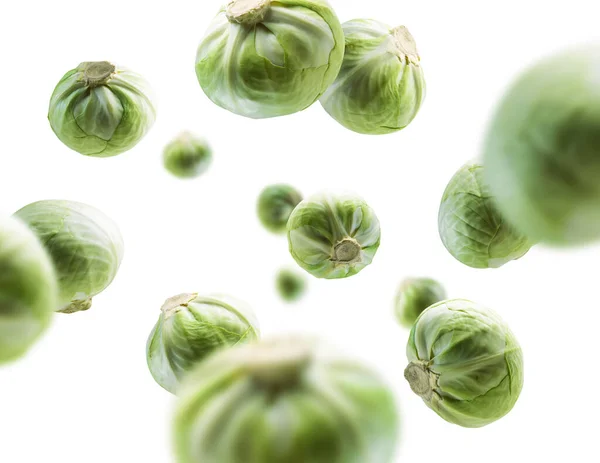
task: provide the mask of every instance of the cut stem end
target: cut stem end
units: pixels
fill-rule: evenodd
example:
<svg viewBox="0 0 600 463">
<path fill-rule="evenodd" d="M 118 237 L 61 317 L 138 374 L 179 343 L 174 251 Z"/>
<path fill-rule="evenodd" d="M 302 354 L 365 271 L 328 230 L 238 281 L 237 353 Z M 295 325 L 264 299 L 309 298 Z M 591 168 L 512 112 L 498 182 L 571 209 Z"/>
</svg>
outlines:
<svg viewBox="0 0 600 463">
<path fill-rule="evenodd" d="M 83 311 L 89 310 L 92 305 L 92 298 L 88 298 L 80 300 L 75 300 L 58 310 L 59 313 L 66 313 L 68 314 Z"/>
<path fill-rule="evenodd" d="M 399 26 L 391 30 L 391 35 L 392 35 L 396 53 L 402 60 L 415 64 L 419 64 L 420 61 L 420 57 L 417 50 L 416 43 L 412 35 L 405 26 Z"/>
<path fill-rule="evenodd" d="M 226 9 L 226 16 L 230 22 L 247 25 L 253 25 L 263 20 L 271 5 L 271 0 L 233 0 L 228 5 Z"/>
<path fill-rule="evenodd" d="M 434 382 L 436 378 L 432 378 L 432 373 L 422 364 L 411 362 L 404 371 L 404 377 L 408 382 L 413 392 L 428 401 L 433 397 L 433 391 L 432 382 Z"/>
<path fill-rule="evenodd" d="M 351 238 L 346 238 L 341 241 L 335 246 L 334 250 L 333 261 L 341 263 L 352 263 L 360 261 L 360 254 L 362 249 L 358 242 Z"/>
<path fill-rule="evenodd" d="M 187 304 L 193 300 L 197 297 L 197 293 L 184 293 L 171 297 L 166 300 L 161 308 L 165 318 L 167 318 L 175 314 L 179 311 L 181 307 L 187 307 Z"/>
<path fill-rule="evenodd" d="M 110 80 L 112 76 L 116 71 L 116 67 L 109 62 L 105 61 L 99 62 L 90 62 L 86 64 L 84 71 L 84 76 L 86 85 L 93 87 L 105 84 Z"/>
</svg>

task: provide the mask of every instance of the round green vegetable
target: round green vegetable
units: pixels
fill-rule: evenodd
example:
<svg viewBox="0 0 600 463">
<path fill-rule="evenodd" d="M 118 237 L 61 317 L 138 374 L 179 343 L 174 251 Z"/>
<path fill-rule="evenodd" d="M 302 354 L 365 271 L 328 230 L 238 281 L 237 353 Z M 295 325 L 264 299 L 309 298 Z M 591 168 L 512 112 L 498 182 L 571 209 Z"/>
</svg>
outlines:
<svg viewBox="0 0 600 463">
<path fill-rule="evenodd" d="M 379 377 L 363 365 L 325 349 L 320 343 L 308 338 L 279 338 L 221 351 L 197 366 L 186 379 L 182 387 L 174 421 L 175 454 L 177 463 L 226 462 L 233 463 L 387 463 L 392 461 L 398 428 L 398 420 L 394 396 Z"/>
<path fill-rule="evenodd" d="M 430 278 L 406 278 L 400 285 L 395 300 L 395 310 L 396 316 L 401 325 L 410 328 L 422 312 L 430 306 L 442 300 L 446 299 L 446 292 L 443 286 L 435 280 Z"/>
<path fill-rule="evenodd" d="M 438 218 L 439 234 L 444 245 L 451 255 L 464 264 L 474 268 L 496 268 L 521 257 L 528 252 L 532 244 L 528 239 L 505 220 L 498 210 L 493 196 L 484 180 L 484 167 L 474 163 L 467 163 L 453 176 L 445 190 L 441 201 Z"/>
<path fill-rule="evenodd" d="M 296 301 L 303 297 L 306 290 L 306 280 L 304 276 L 295 271 L 284 268 L 278 271 L 276 278 L 276 287 L 279 294 L 285 301 L 292 302 Z"/>
<path fill-rule="evenodd" d="M 265 118 L 286 115 L 303 110 L 316 101 L 334 80 L 341 66 L 344 50 L 344 40 L 341 25 L 327 0 L 233 0 L 223 7 L 212 23 L 198 50 L 196 60 L 196 73 L 202 89 L 214 103 L 234 113 L 251 118 Z"/>
<path fill-rule="evenodd" d="M 379 222 L 373 210 L 359 197 L 347 195 L 334 196 L 322 194 L 301 202 L 292 212 L 287 225 L 288 238 L 290 253 L 299 265 L 314 276 L 327 279 L 342 278 L 354 275 L 370 264 L 380 244 L 380 229 Z"/>
<path fill-rule="evenodd" d="M 177 177 L 184 178 L 193 178 L 198 176 L 205 172 L 211 164 L 212 158 L 212 152 L 205 140 L 198 138 L 188 132 L 184 132 L 166 146 L 163 152 L 163 160 L 166 170 Z"/>
<path fill-rule="evenodd" d="M 492 119 L 484 146 L 484 160 L 487 170 L 487 180 L 502 212 L 515 227 L 535 241 L 556 245 L 579 245 L 600 239 L 600 120 L 600 45 L 591 45 L 565 51 L 537 63 L 516 80 L 504 96 Z"/>
<path fill-rule="evenodd" d="M 385 134 L 398 131 L 406 127 L 416 116 L 425 97 L 426 84 L 415 42 L 412 36 L 404 25 L 394 28 L 374 20 L 359 20 L 345 22 L 342 27 L 345 35 L 345 54 L 341 70 L 335 81 L 328 89 L 320 100 L 326 111 L 338 122 L 350 130 L 364 134 Z"/>
<path fill-rule="evenodd" d="M 229 347 L 246 342 L 256 340 L 260 335 L 258 323 L 253 312 L 245 303 L 227 296 L 218 295 L 210 296 L 200 296 L 196 293 L 187 293 L 175 296 L 166 300 L 161 309 L 161 314 L 148 339 L 146 352 L 148 366 L 152 375 L 158 384 L 168 391 L 175 394 L 180 386 L 180 381 L 194 365 L 218 349 Z"/>
<path fill-rule="evenodd" d="M 78 202 L 62 200 L 44 200 L 29 204 L 18 211 L 14 215 L 25 222 L 38 237 L 51 256 L 58 277 L 60 293 L 57 311 L 67 313 L 87 310 L 91 307 L 92 298 L 108 287 L 115 277 L 123 256 L 123 241 L 116 224 L 99 210 L 91 206 Z"/>
<path fill-rule="evenodd" d="M 283 184 L 275 184 L 266 187 L 260 194 L 257 203 L 257 214 L 260 221 L 265 228 L 274 233 L 280 234 L 286 232 L 286 226 L 290 215 L 293 210 L 302 200 L 302 194 L 297 190 L 291 186 Z"/>
<path fill-rule="evenodd" d="M 84 155 L 98 157 L 108 157 L 120 154 L 134 147 L 144 136 L 153 125 L 155 118 L 155 111 L 149 87 L 145 80 L 137 74 L 108 62 L 85 62 L 65 74 L 56 87 L 51 98 L 48 117 L 52 128 L 59 139 L 70 148 Z"/>
<path fill-rule="evenodd" d="M 22 356 L 48 327 L 57 302 L 58 293 L 56 279 L 52 264 L 48 255 L 33 233 L 24 225 L 12 218 L 0 217 L 0 364 L 10 362 Z"/>
<path fill-rule="evenodd" d="M 492 423 L 507 414 L 515 405 L 523 385 L 523 361 L 521 348 L 510 329 L 496 313 L 477 304 L 463 299 L 454 299 L 440 302 L 426 309 L 418 318 L 411 331 L 407 347 L 408 366 L 404 374 L 412 389 L 430 408 L 447 421 L 466 427 L 480 427 Z"/>
</svg>

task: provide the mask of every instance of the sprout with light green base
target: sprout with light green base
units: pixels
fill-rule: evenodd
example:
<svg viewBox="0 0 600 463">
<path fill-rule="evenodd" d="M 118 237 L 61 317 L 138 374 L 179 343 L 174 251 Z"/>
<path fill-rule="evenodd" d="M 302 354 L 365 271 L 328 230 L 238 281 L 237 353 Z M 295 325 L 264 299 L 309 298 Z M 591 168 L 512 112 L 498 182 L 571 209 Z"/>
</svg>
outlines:
<svg viewBox="0 0 600 463">
<path fill-rule="evenodd" d="M 23 221 L 37 236 L 50 254 L 58 277 L 60 293 L 57 311 L 65 313 L 71 313 L 90 309 L 93 298 L 107 288 L 117 274 L 123 255 L 123 240 L 118 228 L 114 222 L 96 208 L 79 202 L 60 200 L 45 200 L 29 204 L 13 214 Z"/>
<path fill-rule="evenodd" d="M 132 148 L 140 141 L 153 125 L 155 118 L 155 110 L 151 97 L 152 93 L 146 81 L 136 73 L 108 62 L 82 62 L 78 67 L 65 74 L 56 87 L 51 98 L 48 116 L 52 129 L 60 140 L 70 148 L 84 155 L 98 157 L 108 157 L 120 154 Z"/>
<path fill-rule="evenodd" d="M 414 392 L 422 398 L 426 405 L 447 421 L 465 427 L 480 427 L 491 423 L 506 415 L 515 405 L 523 385 L 523 359 L 521 349 L 515 337 L 503 320 L 494 312 L 467 300 L 455 299 L 440 302 L 428 308 L 418 318 L 411 331 L 407 347 L 408 366 L 404 374 Z"/>
<path fill-rule="evenodd" d="M 289 302 L 294 302 L 300 299 L 304 296 L 306 289 L 306 280 L 304 276 L 295 271 L 285 268 L 279 270 L 276 276 L 276 287 L 278 292 L 282 299 Z"/>
<path fill-rule="evenodd" d="M 198 138 L 188 132 L 184 132 L 166 146 L 163 152 L 163 161 L 165 169 L 175 176 L 181 178 L 194 178 L 200 175 L 206 171 L 210 165 L 212 160 L 212 152 L 205 140 Z"/>
<path fill-rule="evenodd" d="M 292 256 L 299 265 L 314 276 L 327 279 L 342 278 L 354 275 L 370 264 L 380 244 L 380 228 L 378 219 L 374 212 L 361 197 L 347 195 L 334 196 L 326 194 L 321 194 L 303 201 L 292 212 L 287 225 L 289 249 Z"/>
<path fill-rule="evenodd" d="M 315 102 L 335 79 L 341 66 L 344 50 L 344 39 L 341 25 L 333 10 L 326 0 L 233 0 L 223 7 L 210 26 L 198 50 L 196 60 L 196 74 L 203 91 L 214 103 L 234 113 L 251 118 L 265 118 L 285 115 L 301 111 Z"/>
<path fill-rule="evenodd" d="M 258 323 L 253 312 L 245 303 L 227 296 L 200 296 L 196 293 L 176 295 L 166 300 L 161 309 L 161 314 L 148 339 L 147 346 L 147 363 L 152 375 L 159 385 L 173 394 L 177 393 L 181 380 L 194 365 L 218 349 L 229 347 L 245 342 L 256 340 L 260 335 Z"/>
<path fill-rule="evenodd" d="M 261 192 L 258 198 L 257 205 L 257 215 L 262 225 L 268 230 L 274 233 L 281 234 L 286 233 L 286 227 L 289 217 L 293 210 L 302 200 L 302 194 L 292 186 L 284 184 L 275 184 L 266 187 Z"/>
<path fill-rule="evenodd" d="M 416 116 L 425 97 L 426 84 L 415 42 L 407 28 L 403 26 L 392 28 L 375 20 L 353 20 L 342 24 L 345 37 L 345 55 L 341 70 L 335 81 L 328 89 L 320 100 L 324 108 L 334 119 L 347 128 L 356 132 L 366 134 L 384 134 L 398 131 L 406 127 Z"/>
<path fill-rule="evenodd" d="M 439 234 L 444 245 L 451 255 L 464 264 L 474 268 L 496 268 L 521 257 L 528 252 L 532 243 L 505 220 L 496 206 L 495 200 L 484 179 L 484 167 L 473 162 L 465 165 L 452 177 L 442 197 L 438 218 Z"/>
<path fill-rule="evenodd" d="M 50 259 L 45 250 L 36 237 L 27 227 L 14 218 L 0 218 L 0 364 L 10 362 L 24 355 L 27 351 L 48 327 L 57 304 L 58 293 L 55 273 Z"/>
<path fill-rule="evenodd" d="M 394 305 L 396 316 L 400 324 L 408 328 L 412 326 L 420 314 L 430 306 L 442 300 L 446 299 L 446 292 L 443 286 L 438 282 L 430 278 L 407 278 L 401 283 L 396 296 Z"/>
<path fill-rule="evenodd" d="M 398 419 L 394 397 L 391 391 L 378 375 L 358 362 L 326 349 L 317 340 L 309 338 L 278 338 L 221 351 L 202 362 L 187 376 L 180 390 L 174 423 L 175 462 L 182 463 L 226 462 L 235 463 L 387 463 L 392 462 L 398 430 Z"/>
</svg>

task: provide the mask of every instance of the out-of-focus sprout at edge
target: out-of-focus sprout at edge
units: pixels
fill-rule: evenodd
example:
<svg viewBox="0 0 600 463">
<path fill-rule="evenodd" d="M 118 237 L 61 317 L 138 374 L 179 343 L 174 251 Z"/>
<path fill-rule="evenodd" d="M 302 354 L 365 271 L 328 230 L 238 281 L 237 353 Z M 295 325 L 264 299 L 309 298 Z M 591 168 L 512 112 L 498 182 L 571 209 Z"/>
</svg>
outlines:
<svg viewBox="0 0 600 463">
<path fill-rule="evenodd" d="M 275 286 L 278 293 L 283 300 L 287 302 L 295 302 L 301 299 L 305 295 L 307 287 L 307 279 L 304 275 L 295 270 L 286 267 L 278 270 L 275 277 Z"/>
<path fill-rule="evenodd" d="M 14 216 L 23 221 L 35 234 L 49 253 L 59 281 L 59 302 L 55 309 L 59 312 L 70 313 L 87 310 L 91 307 L 93 297 L 105 290 L 115 278 L 123 257 L 124 249 L 123 239 L 116 224 L 102 212 L 95 208 L 86 204 L 68 200 L 42 200 L 30 204 L 15 212 Z"/>
<path fill-rule="evenodd" d="M 301 193 L 295 188 L 287 184 L 274 184 L 266 187 L 261 191 L 257 200 L 257 215 L 259 220 L 266 230 L 276 234 L 285 234 L 288 220 L 294 208 L 302 201 L 303 197 Z"/>
<path fill-rule="evenodd" d="M 335 463 L 359 462 L 388 463 L 392 460 L 398 436 L 398 413 L 392 392 L 377 374 L 360 362 L 340 354 L 314 337 L 299 335 L 273 338 L 220 351 L 210 356 L 187 375 L 180 390 L 175 414 L 173 433 L 176 461 L 180 463 L 197 463 L 209 461 L 235 463 L 324 462 Z M 282 420 L 290 426 L 281 426 Z"/>
<path fill-rule="evenodd" d="M 287 223 L 288 240 L 290 253 L 300 267 L 316 277 L 328 279 L 345 278 L 356 274 L 370 264 L 379 246 L 381 233 L 378 219 L 374 212 L 362 198 L 353 194 L 338 194 L 320 193 L 302 201 L 293 211 Z"/>
<path fill-rule="evenodd" d="M 181 380 L 194 365 L 217 350 L 256 340 L 260 335 L 259 324 L 253 311 L 246 303 L 227 295 L 211 295 L 203 296 L 196 293 L 183 293 L 167 299 L 162 307 L 159 318 L 148 339 L 146 348 L 147 364 L 152 375 L 158 384 L 171 393 L 176 394 Z"/>
<path fill-rule="evenodd" d="M 399 323 L 406 328 L 411 328 L 420 314 L 430 306 L 447 298 L 446 292 L 443 286 L 437 281 L 431 278 L 421 277 L 410 277 L 404 279 L 400 284 L 396 293 L 394 301 L 394 312 Z"/>
<path fill-rule="evenodd" d="M 462 299 L 454 299 L 440 302 L 426 309 L 418 318 L 412 328 L 407 346 L 407 355 L 409 364 L 405 370 L 405 376 L 413 391 L 422 398 L 426 405 L 447 421 L 465 427 L 482 427 L 502 418 L 513 408 L 523 387 L 523 355 L 517 340 L 504 321 L 494 312 L 473 302 Z"/>
<path fill-rule="evenodd" d="M 205 140 L 194 135 L 188 131 L 184 131 L 169 143 L 166 146 L 163 151 L 163 165 L 167 171 L 178 178 L 187 179 L 195 178 L 206 172 L 212 161 L 212 150 Z"/>
<path fill-rule="evenodd" d="M 16 219 L 9 217 L 0 217 L 0 365 L 16 360 L 26 353 L 48 327 L 55 309 L 58 304 L 58 290 L 56 276 L 49 256 L 37 238 L 26 226 Z"/>
</svg>

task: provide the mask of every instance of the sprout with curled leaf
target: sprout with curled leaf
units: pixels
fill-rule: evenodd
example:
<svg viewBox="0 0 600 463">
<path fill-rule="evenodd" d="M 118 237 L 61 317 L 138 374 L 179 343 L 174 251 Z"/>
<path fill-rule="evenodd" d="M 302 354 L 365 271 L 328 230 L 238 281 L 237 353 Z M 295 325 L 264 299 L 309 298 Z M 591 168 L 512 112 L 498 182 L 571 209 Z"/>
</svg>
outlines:
<svg viewBox="0 0 600 463">
<path fill-rule="evenodd" d="M 397 318 L 400 324 L 408 328 L 412 326 L 420 314 L 430 306 L 442 300 L 446 299 L 446 292 L 443 286 L 435 279 L 418 277 L 420 278 L 407 278 L 403 280 L 399 287 L 396 295 L 394 307 Z"/>
<path fill-rule="evenodd" d="M 62 200 L 45 200 L 32 203 L 17 211 L 14 215 L 21 220 L 33 231 L 50 254 L 56 271 L 60 290 L 57 312 L 70 313 L 87 310 L 91 307 L 93 297 L 105 290 L 115 278 L 123 257 L 123 240 L 117 225 L 103 213 L 94 207 L 78 202 Z"/>
<path fill-rule="evenodd" d="M 257 205 L 257 215 L 262 225 L 268 230 L 274 233 L 281 234 L 286 232 L 286 227 L 289 217 L 293 210 L 303 199 L 302 194 L 292 186 L 284 184 L 274 184 L 268 186 L 262 190 L 258 198 Z"/>
<path fill-rule="evenodd" d="M 398 131 L 406 127 L 416 116 L 425 97 L 426 84 L 415 42 L 407 28 L 403 26 L 392 28 L 378 21 L 358 19 L 344 23 L 342 27 L 345 35 L 345 53 L 342 67 L 335 81 L 327 90 L 320 100 L 323 107 L 333 118 L 348 129 L 364 134 L 384 134 Z"/>
<path fill-rule="evenodd" d="M 148 339 L 147 346 L 147 361 L 151 374 L 160 386 L 172 393 L 177 393 L 181 380 L 194 365 L 218 349 L 229 347 L 246 342 L 256 340 L 260 334 L 257 320 L 252 310 L 242 301 L 224 295 L 201 296 L 196 293 L 185 293 L 167 299 L 161 309 L 161 314 Z"/>
<path fill-rule="evenodd" d="M 380 244 L 380 228 L 378 219 L 374 212 L 362 198 L 352 195 L 341 195 L 319 194 L 301 202 L 292 212 L 287 225 L 289 249 L 292 256 L 301 267 L 316 277 L 329 279 L 342 278 L 354 275 L 370 264 Z"/>
<path fill-rule="evenodd" d="M 484 178 L 484 167 L 475 163 L 467 163 L 451 179 L 443 194 L 439 210 L 438 220 L 439 232 L 442 242 L 451 255 L 464 264 L 474 268 L 497 268 L 526 254 L 532 245 L 531 241 L 505 220 L 498 209 Z"/>
<path fill-rule="evenodd" d="M 317 100 L 334 80 L 341 66 L 344 50 L 344 39 L 341 25 L 329 3 L 325 0 L 233 0 L 222 8 L 210 26 L 197 52 L 196 63 L 197 78 L 205 94 L 216 104 L 234 113 L 251 118 L 267 118 L 294 113 L 305 109 Z"/>
<path fill-rule="evenodd" d="M 176 177 L 183 178 L 194 178 L 200 175 L 206 171 L 210 165 L 212 160 L 212 152 L 206 141 L 193 135 L 188 132 L 183 132 L 166 146 L 163 152 L 163 161 L 165 169 Z"/>
<path fill-rule="evenodd" d="M 341 355 L 314 339 L 297 337 L 271 339 L 220 351 L 199 364 L 186 378 L 180 390 L 173 432 L 177 463 L 225 462 L 230 463 L 390 463 L 394 453 L 398 429 L 398 417 L 393 393 L 377 374 L 361 363 Z"/>
</svg>

